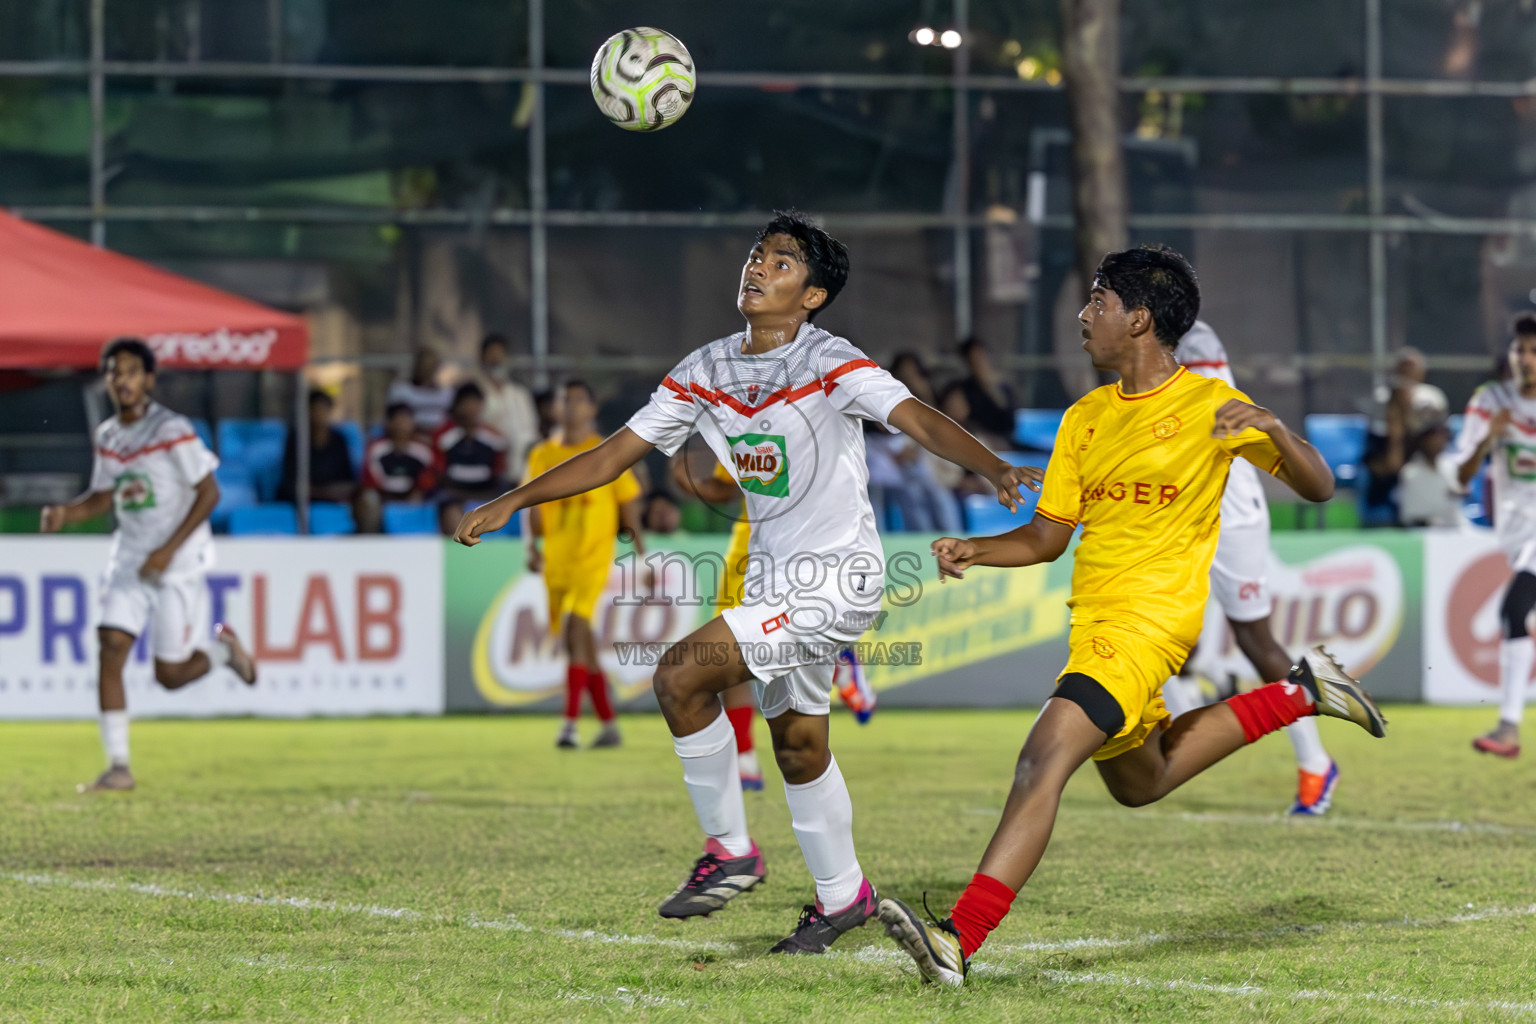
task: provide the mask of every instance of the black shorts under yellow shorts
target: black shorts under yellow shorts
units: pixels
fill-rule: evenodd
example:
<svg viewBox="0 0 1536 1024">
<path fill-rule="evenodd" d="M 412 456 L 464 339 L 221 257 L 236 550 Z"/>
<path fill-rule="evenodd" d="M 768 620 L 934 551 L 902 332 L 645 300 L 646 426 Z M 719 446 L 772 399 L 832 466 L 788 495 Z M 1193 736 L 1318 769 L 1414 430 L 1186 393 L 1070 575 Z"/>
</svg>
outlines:
<svg viewBox="0 0 1536 1024">
<path fill-rule="evenodd" d="M 1141 746 L 1170 716 L 1162 697 L 1162 685 L 1186 663 L 1190 648 L 1170 638 L 1156 636 L 1111 622 L 1095 622 L 1072 626 L 1070 637 L 1070 656 L 1058 679 L 1058 685 L 1068 675 L 1081 674 L 1097 682 L 1116 702 L 1124 714 L 1123 727 L 1092 755 L 1094 760 L 1106 760 Z"/>
</svg>

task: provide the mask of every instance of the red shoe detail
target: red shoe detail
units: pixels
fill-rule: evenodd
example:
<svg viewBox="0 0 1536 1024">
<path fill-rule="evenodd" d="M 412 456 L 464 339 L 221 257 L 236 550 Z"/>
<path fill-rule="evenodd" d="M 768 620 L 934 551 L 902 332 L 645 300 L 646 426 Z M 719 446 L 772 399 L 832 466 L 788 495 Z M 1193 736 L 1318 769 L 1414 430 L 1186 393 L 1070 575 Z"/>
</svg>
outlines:
<svg viewBox="0 0 1536 1024">
<path fill-rule="evenodd" d="M 1475 750 L 1510 759 L 1518 758 L 1521 748 L 1519 743 L 1506 743 L 1490 735 L 1478 737 L 1471 742 Z"/>
</svg>

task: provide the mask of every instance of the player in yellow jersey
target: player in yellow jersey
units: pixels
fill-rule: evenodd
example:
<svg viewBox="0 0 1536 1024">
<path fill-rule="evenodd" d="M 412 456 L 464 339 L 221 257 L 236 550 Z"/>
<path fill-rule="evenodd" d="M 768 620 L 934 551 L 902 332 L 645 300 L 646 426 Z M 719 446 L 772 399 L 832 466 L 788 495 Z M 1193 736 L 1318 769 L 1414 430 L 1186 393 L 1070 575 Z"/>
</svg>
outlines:
<svg viewBox="0 0 1536 1024">
<path fill-rule="evenodd" d="M 562 635 L 568 661 L 564 721 L 556 746 L 569 749 L 577 746 L 577 726 L 583 693 L 588 691 L 602 727 L 593 747 L 617 747 L 621 741 L 607 681 L 599 665 L 591 626 L 596 604 L 606 586 L 614 558 L 614 541 L 621 527 L 632 536 L 637 553 L 644 554 L 639 524 L 640 486 L 631 470 L 625 470 L 617 479 L 586 492 L 531 508 L 528 570 L 543 573 L 548 594 L 550 629 Z M 530 451 L 528 475 L 530 479 L 599 444 L 602 438 L 596 431 L 597 404 L 588 384 L 576 379 L 565 383 L 562 430 Z"/>
<path fill-rule="evenodd" d="M 1084 531 L 1073 559 L 1070 658 L 1025 742 L 1002 818 L 974 877 L 944 922 L 925 923 L 900 900 L 882 899 L 879 914 L 889 933 L 914 959 L 925 981 L 960 985 L 970 957 L 1002 919 L 1045 852 L 1065 782 L 1079 766 L 1092 758 L 1112 796 L 1129 807 L 1149 804 L 1243 746 L 1306 715 L 1324 714 L 1353 721 L 1380 737 L 1386 723 L 1370 696 L 1320 647 L 1312 649 L 1284 679 L 1181 716 L 1171 724 L 1160 693 L 1163 683 L 1183 664 L 1199 635 L 1219 526 L 1219 510 L 1232 458 L 1241 457 L 1284 481 L 1304 499 L 1320 502 L 1332 497 L 1333 476 L 1319 453 L 1274 416 L 1222 381 L 1193 374 L 1179 365 L 1173 351 L 1198 314 L 1199 291 L 1193 270 L 1183 256 L 1162 246 L 1109 253 L 1101 262 L 1081 320 L 1086 349 L 1096 369 L 1118 373 L 1120 381 L 1092 391 L 1069 409 L 1058 434 L 1033 521 L 1000 537 L 938 540 L 933 547 L 942 574 L 957 577 L 971 566 L 1023 566 L 1052 561 L 1064 553 L 1077 526 Z"/>
<path fill-rule="evenodd" d="M 754 710 L 751 684 L 743 683 L 723 691 L 721 701 L 736 737 L 740 779 L 743 790 L 760 791 L 764 788 L 761 766 L 756 756 L 752 733 Z M 716 606 L 719 612 L 742 604 L 751 528 L 744 507 L 733 527 L 724 560 Z M 679 456 L 672 465 L 672 479 L 680 489 L 716 506 L 734 502 L 741 494 L 734 479 L 723 465 L 715 461 L 713 475 L 695 477 L 685 456 Z"/>
</svg>

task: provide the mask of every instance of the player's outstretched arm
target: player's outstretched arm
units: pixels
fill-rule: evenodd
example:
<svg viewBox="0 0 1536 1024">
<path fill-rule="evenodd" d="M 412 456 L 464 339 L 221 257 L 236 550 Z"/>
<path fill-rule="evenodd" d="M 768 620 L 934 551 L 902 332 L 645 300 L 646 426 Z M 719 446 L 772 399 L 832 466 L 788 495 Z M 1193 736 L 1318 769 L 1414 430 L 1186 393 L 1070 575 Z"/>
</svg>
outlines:
<svg viewBox="0 0 1536 1024">
<path fill-rule="evenodd" d="M 1335 482 L 1331 469 L 1318 451 L 1308 442 L 1290 430 L 1269 410 L 1233 398 L 1224 404 L 1216 413 L 1213 436 L 1219 438 L 1232 437 L 1252 427 L 1268 435 L 1281 456 L 1281 463 L 1273 473 L 1301 497 L 1314 502 L 1325 502 L 1333 496 Z"/>
<path fill-rule="evenodd" d="M 65 526 L 89 520 L 105 514 L 112 509 L 113 493 L 110 489 L 85 493 L 69 504 L 44 506 L 41 511 L 39 530 L 44 534 L 57 532 Z"/>
<path fill-rule="evenodd" d="M 1071 539 L 1073 527 L 1036 513 L 1032 521 L 1003 535 L 967 539 L 941 538 L 933 543 L 932 551 L 938 561 L 941 576 L 963 577 L 964 570 L 974 565 L 1001 567 L 1018 567 L 1054 561 L 1064 553 Z"/>
<path fill-rule="evenodd" d="M 1037 467 L 1016 467 L 999 458 L 948 416 L 915 398 L 908 398 L 899 403 L 888 416 L 888 422 L 928 450 L 987 479 L 996 489 L 999 502 L 1014 512 L 1023 499 L 1019 489 L 1022 485 L 1038 492 L 1045 472 Z"/>
<path fill-rule="evenodd" d="M 627 427 L 623 427 L 594 448 L 577 455 L 505 494 L 464 514 L 455 532 L 454 539 L 465 546 L 473 546 L 479 543 L 482 534 L 499 530 L 521 509 L 576 495 L 611 482 L 646 455 L 654 446 L 640 437 Z"/>
</svg>

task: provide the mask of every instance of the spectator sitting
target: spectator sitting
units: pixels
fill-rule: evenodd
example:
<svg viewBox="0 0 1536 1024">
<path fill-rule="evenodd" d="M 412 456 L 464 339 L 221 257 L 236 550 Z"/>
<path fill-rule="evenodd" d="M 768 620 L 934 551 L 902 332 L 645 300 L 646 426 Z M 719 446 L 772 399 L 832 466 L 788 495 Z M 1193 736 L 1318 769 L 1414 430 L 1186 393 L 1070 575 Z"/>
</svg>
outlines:
<svg viewBox="0 0 1536 1024">
<path fill-rule="evenodd" d="M 933 454 L 904 437 L 904 444 L 896 453 L 896 460 L 903 479 L 903 486 L 898 498 L 907 530 L 958 533 L 963 527 L 960 506 L 953 489 L 964 477 L 964 469 Z M 936 405 L 935 395 L 925 367 L 915 354 L 903 351 L 893 359 L 890 373 L 907 386 L 916 398 L 930 405 Z"/>
<path fill-rule="evenodd" d="M 507 443 L 497 430 L 483 423 L 484 395 L 473 382 L 460 385 L 454 393 L 447 421 L 433 434 L 434 471 L 442 488 L 439 516 L 443 534 L 452 535 L 468 503 L 483 503 L 508 490 L 511 486 L 506 474 Z"/>
<path fill-rule="evenodd" d="M 969 406 L 970 424 L 962 423 L 994 450 L 1003 450 L 1009 447 L 1015 427 L 1016 400 L 1011 387 L 1003 381 L 991 363 L 989 350 L 984 342 L 973 337 L 961 342 L 959 350 L 971 373 L 959 382 Z"/>
<path fill-rule="evenodd" d="M 940 396 L 938 407 L 940 411 L 960 425 L 969 427 L 971 423 L 970 408 L 963 383 L 955 383 L 946 388 Z M 982 478 L 976 474 L 967 472 L 961 467 L 955 466 L 953 471 L 937 478 L 956 494 L 963 495 L 976 493 L 995 494 L 995 490 Z"/>
<path fill-rule="evenodd" d="M 409 379 L 395 379 L 388 388 L 387 399 L 388 404 L 404 403 L 410 406 L 419 429 L 430 434 L 443 424 L 452 395 L 452 390 L 439 384 L 437 379 L 442 363 L 436 352 L 428 348 L 422 348 L 417 351 Z"/>
<path fill-rule="evenodd" d="M 325 391 L 310 390 L 308 401 L 310 444 L 308 475 L 311 501 L 351 502 L 357 489 L 356 474 L 345 438 L 330 426 L 335 402 Z M 295 433 L 290 430 L 286 441 L 280 480 L 276 496 L 279 501 L 293 502 L 297 500 L 297 446 Z"/>
<path fill-rule="evenodd" d="M 1458 479 L 1458 457 L 1449 450 L 1451 439 L 1450 431 L 1445 421 L 1441 420 L 1414 438 L 1414 451 L 1400 470 L 1397 498 L 1401 523 L 1405 526 L 1459 527 L 1467 524 L 1462 502 L 1464 493 Z"/>
<path fill-rule="evenodd" d="M 1399 353 L 1390 389 L 1383 387 L 1377 394 L 1377 408 L 1369 429 L 1362 460 L 1367 472 L 1362 512 L 1363 526 L 1398 526 L 1400 520 L 1395 498 L 1400 472 L 1410 453 L 1410 439 L 1445 419 L 1449 404 L 1443 390 L 1424 382 L 1426 367 L 1423 355 L 1415 349 L 1405 347 Z"/>
<path fill-rule="evenodd" d="M 409 404 L 401 402 L 390 405 L 386 411 L 385 436 L 369 443 L 365 453 L 362 482 L 356 513 L 360 532 L 375 533 L 380 531 L 383 502 L 422 502 L 435 487 L 433 448 L 419 438 L 413 413 Z"/>
<path fill-rule="evenodd" d="M 512 379 L 508 367 L 509 345 L 505 335 L 490 332 L 481 342 L 479 364 L 472 377 L 485 395 L 484 421 L 500 432 L 507 441 L 509 475 L 515 484 L 525 477 L 528 452 L 542 437 L 533 397 L 527 388 Z"/>
</svg>

